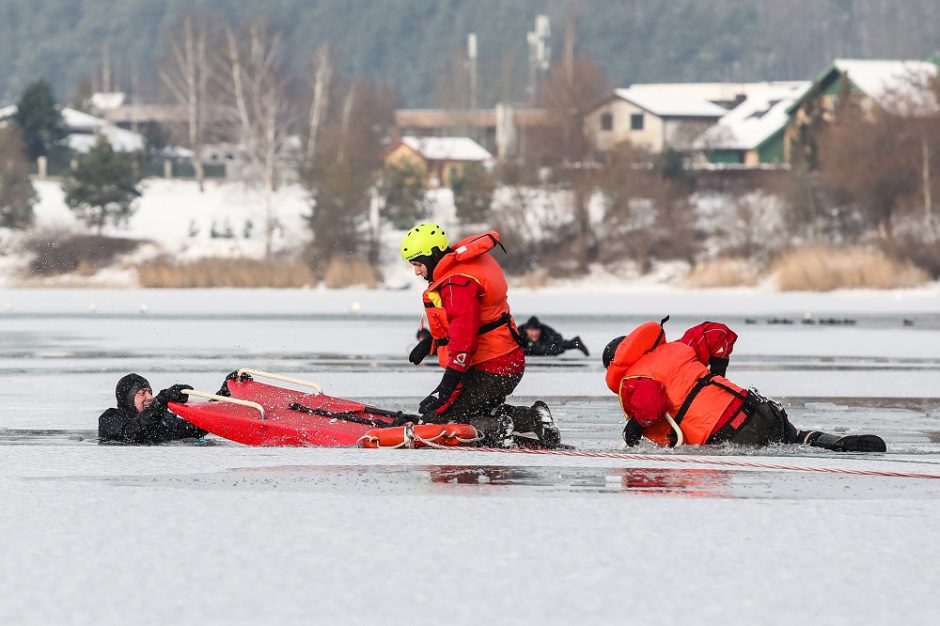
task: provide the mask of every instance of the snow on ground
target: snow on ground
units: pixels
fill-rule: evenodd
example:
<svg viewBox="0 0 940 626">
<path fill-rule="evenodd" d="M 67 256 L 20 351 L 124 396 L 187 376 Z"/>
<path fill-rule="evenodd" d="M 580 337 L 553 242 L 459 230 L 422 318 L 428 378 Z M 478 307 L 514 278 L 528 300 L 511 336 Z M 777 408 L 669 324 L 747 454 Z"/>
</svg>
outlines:
<svg viewBox="0 0 940 626">
<path fill-rule="evenodd" d="M 842 455 L 792 447 L 665 452 L 641 447 L 649 459 L 607 459 L 454 451 L 392 451 L 246 448 L 211 437 L 207 446 L 99 447 L 94 441 L 97 414 L 113 402 L 113 384 L 128 370 L 145 374 L 158 389 L 180 380 L 210 390 L 234 367 L 249 365 L 315 379 L 330 392 L 409 409 L 438 382 L 439 371 L 405 363 L 420 309 L 416 284 L 404 291 L 294 291 L 0 290 L 0 624 L 438 624 L 703 623 L 742 624 L 932 624 L 940 610 L 934 564 L 940 556 L 940 482 L 933 479 L 782 471 L 762 464 L 940 475 L 940 298 L 936 293 L 807 295 L 616 292 L 514 292 L 511 302 L 519 317 L 536 313 L 567 335 L 582 334 L 593 355 L 531 360 L 517 401 L 549 400 L 566 440 L 583 450 L 617 450 L 622 417 L 604 382 L 598 356 L 606 341 L 641 321 L 674 313 L 667 327 L 674 338 L 700 318 L 728 319 L 741 336 L 730 370 L 734 378 L 784 400 L 795 423 L 841 432 L 877 432 L 886 436 L 888 455 Z M 803 314 L 857 319 L 855 327 L 800 325 Z M 768 323 L 774 315 L 798 320 L 788 327 Z M 724 466 L 742 460 L 758 467 Z"/>
<path fill-rule="evenodd" d="M 194 182 L 151 178 L 144 182 L 136 210 L 125 227 L 108 226 L 103 230 L 105 235 L 151 240 L 160 244 L 170 253 L 185 256 L 233 255 L 260 256 L 264 251 L 265 201 L 260 189 L 239 183 L 208 180 L 202 193 Z M 286 185 L 276 192 L 274 203 L 279 224 L 273 241 L 278 249 L 293 249 L 306 242 L 308 229 L 303 216 L 310 213 L 310 204 L 305 191 L 298 185 Z M 35 230 L 63 230 L 82 232 L 87 231 L 66 205 L 61 185 L 54 181 L 35 181 L 40 200 L 35 210 L 37 221 Z M 211 236 L 213 230 L 220 234 L 230 232 L 232 238 L 215 238 Z"/>
</svg>

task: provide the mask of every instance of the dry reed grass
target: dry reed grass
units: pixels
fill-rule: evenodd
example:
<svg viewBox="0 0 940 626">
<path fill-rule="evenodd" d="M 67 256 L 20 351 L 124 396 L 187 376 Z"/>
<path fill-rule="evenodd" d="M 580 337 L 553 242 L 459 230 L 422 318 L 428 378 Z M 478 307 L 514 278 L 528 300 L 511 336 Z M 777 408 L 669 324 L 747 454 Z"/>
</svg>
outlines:
<svg viewBox="0 0 940 626">
<path fill-rule="evenodd" d="M 513 286 L 530 289 L 537 289 L 547 287 L 552 283 L 552 279 L 548 272 L 544 270 L 534 270 L 511 278 L 509 283 Z"/>
<path fill-rule="evenodd" d="M 717 288 L 747 286 L 752 286 L 758 283 L 758 274 L 754 267 L 754 263 L 745 259 L 733 258 L 724 258 L 705 262 L 694 266 L 682 281 L 685 286 L 696 288 Z"/>
<path fill-rule="evenodd" d="M 118 238 L 95 235 L 85 235 L 51 230 L 40 232 L 29 238 L 24 245 L 25 250 L 33 255 L 27 270 L 27 276 L 45 277 L 76 273 L 81 276 L 91 276 L 100 269 L 113 263 L 117 257 L 132 252 L 137 249 L 141 241 L 123 238 Z"/>
<path fill-rule="evenodd" d="M 795 249 L 787 253 L 775 262 L 772 269 L 779 289 L 783 291 L 826 291 L 856 288 L 885 289 L 910 287 L 922 284 L 929 280 L 927 273 L 908 262 L 896 260 L 880 250 L 855 247 L 842 248 L 820 245 L 814 245 Z"/>
<path fill-rule="evenodd" d="M 334 256 L 328 263 L 324 273 L 324 283 L 327 288 L 344 288 L 354 286 L 361 286 L 372 289 L 377 286 L 380 278 L 376 269 L 364 259 L 357 257 Z"/>
<path fill-rule="evenodd" d="M 152 288 L 209 288 L 220 287 L 243 288 L 296 288 L 316 285 L 316 279 L 310 267 L 297 258 L 259 260 L 210 257 L 188 262 L 178 262 L 167 257 L 161 257 L 141 264 L 137 267 L 139 284 L 143 287 Z"/>
</svg>

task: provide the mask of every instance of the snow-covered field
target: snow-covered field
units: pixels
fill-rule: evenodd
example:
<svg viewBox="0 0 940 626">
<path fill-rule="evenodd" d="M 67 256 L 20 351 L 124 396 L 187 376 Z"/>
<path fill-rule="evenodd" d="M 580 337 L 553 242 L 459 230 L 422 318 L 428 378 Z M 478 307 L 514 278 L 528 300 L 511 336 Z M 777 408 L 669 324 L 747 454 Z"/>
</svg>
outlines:
<svg viewBox="0 0 940 626">
<path fill-rule="evenodd" d="M 113 403 L 113 385 L 124 372 L 138 371 L 158 389 L 180 381 L 213 391 L 234 367 L 249 366 L 313 378 L 333 393 L 409 410 L 435 385 L 439 374 L 431 367 L 413 368 L 405 360 L 420 309 L 416 292 L 44 290 L 0 290 L 0 624 L 216 624 L 346 623 L 457 624 L 510 623 L 933 624 L 940 613 L 936 562 L 940 556 L 940 480 L 843 473 L 854 470 L 940 475 L 940 296 L 932 292 L 815 296 L 748 293 L 608 292 L 515 292 L 511 299 L 517 318 L 537 314 L 567 335 L 581 334 L 593 354 L 532 361 L 517 394 L 524 403 L 541 396 L 551 404 L 566 440 L 587 451 L 618 451 L 621 418 L 597 357 L 606 341 L 645 320 L 672 314 L 670 337 L 703 318 L 727 320 L 741 335 L 730 371 L 733 379 L 785 400 L 794 423 L 842 432 L 878 432 L 889 442 L 887 455 L 844 455 L 781 447 L 754 454 L 732 449 L 667 452 L 642 447 L 653 459 L 598 458 L 456 451 L 394 451 L 247 448 L 216 439 L 202 446 L 120 447 L 95 445 L 97 413 Z M 803 325 L 802 319 L 855 319 L 852 326 Z M 780 470 L 770 464 L 841 470 L 833 474 Z M 771 318 L 792 319 L 794 325 L 770 324 Z"/>
<path fill-rule="evenodd" d="M 128 287 L 138 286 L 135 263 L 161 255 L 167 255 L 182 261 L 211 257 L 261 258 L 265 254 L 267 217 L 263 193 L 255 186 L 229 181 L 208 180 L 202 193 L 193 181 L 152 178 L 144 180 L 134 214 L 122 226 L 108 225 L 102 230 L 105 235 L 146 241 L 137 250 L 91 276 L 67 276 L 50 278 L 53 285 L 77 286 Z M 21 251 L 20 241 L 29 235 L 67 233 L 87 234 L 91 232 L 66 205 L 64 192 L 59 181 L 36 179 L 34 183 L 39 200 L 35 208 L 35 224 L 29 233 L 0 228 L 0 286 L 16 286 L 22 284 L 24 269 L 29 260 Z M 292 183 L 278 189 L 272 201 L 276 212 L 271 244 L 273 252 L 297 252 L 312 239 L 307 217 L 311 214 L 311 201 L 308 193 L 300 184 Z M 397 253 L 402 233 L 386 227 L 382 234 L 386 244 L 383 251 L 382 270 L 388 284 L 399 285 L 406 282 L 411 271 Z M 431 213 L 429 218 L 452 229 L 457 224 L 452 193 L 448 188 L 428 191 L 427 200 Z"/>
</svg>

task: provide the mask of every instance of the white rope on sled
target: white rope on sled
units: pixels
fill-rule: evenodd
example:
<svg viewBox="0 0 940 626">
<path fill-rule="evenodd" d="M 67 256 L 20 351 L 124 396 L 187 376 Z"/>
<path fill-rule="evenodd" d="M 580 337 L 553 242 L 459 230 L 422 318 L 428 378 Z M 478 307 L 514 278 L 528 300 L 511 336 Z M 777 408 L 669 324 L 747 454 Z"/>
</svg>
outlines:
<svg viewBox="0 0 940 626">
<path fill-rule="evenodd" d="M 253 408 L 259 411 L 261 420 L 265 420 L 265 411 L 262 405 L 256 402 L 214 394 L 212 393 L 190 389 L 182 389 L 181 393 L 192 396 Z"/>
<path fill-rule="evenodd" d="M 315 389 L 315 395 L 319 395 L 323 393 L 322 385 L 303 379 L 286 376 L 279 374 L 248 368 L 242 368 L 238 370 L 237 374 L 240 378 L 244 374 L 248 374 L 254 377 L 261 377 L 307 387 Z"/>
</svg>

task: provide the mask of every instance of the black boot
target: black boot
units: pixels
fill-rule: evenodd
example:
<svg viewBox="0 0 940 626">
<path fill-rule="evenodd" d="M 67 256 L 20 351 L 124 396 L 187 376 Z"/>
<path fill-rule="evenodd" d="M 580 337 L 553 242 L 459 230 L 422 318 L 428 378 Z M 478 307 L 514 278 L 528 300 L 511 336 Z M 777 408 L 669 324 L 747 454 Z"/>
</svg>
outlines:
<svg viewBox="0 0 940 626">
<path fill-rule="evenodd" d="M 561 443 L 560 432 L 555 424 L 549 408 L 545 402 L 541 401 L 537 401 L 529 408 L 532 415 L 533 430 L 542 446 L 548 449 L 555 449 L 559 447 Z"/>
<path fill-rule="evenodd" d="M 507 413 L 500 410 L 496 410 L 498 411 L 483 423 L 476 423 L 472 420 L 468 420 L 474 425 L 481 434 L 483 438 L 480 444 L 485 447 L 500 448 L 512 447 L 513 439 L 512 435 L 514 428 L 513 420 Z"/>
<path fill-rule="evenodd" d="M 587 348 L 579 336 L 577 336 L 571 340 L 573 347 L 579 350 L 586 356 L 590 356 Z"/>
<path fill-rule="evenodd" d="M 886 444 L 882 438 L 876 435 L 852 435 L 842 436 L 816 431 L 804 432 L 800 431 L 800 438 L 802 443 L 812 446 L 840 452 L 886 452 Z"/>
</svg>

